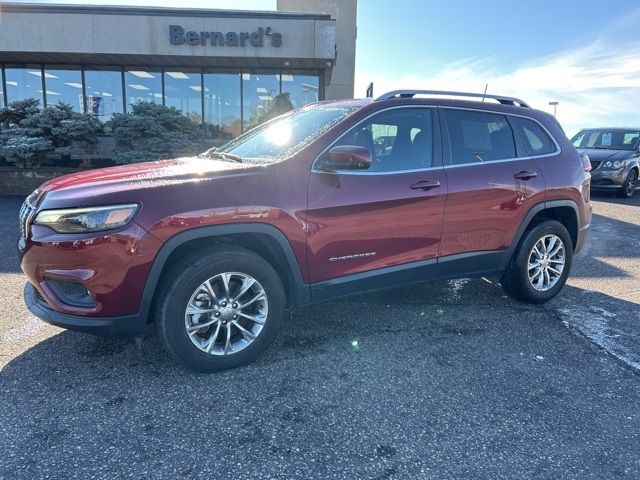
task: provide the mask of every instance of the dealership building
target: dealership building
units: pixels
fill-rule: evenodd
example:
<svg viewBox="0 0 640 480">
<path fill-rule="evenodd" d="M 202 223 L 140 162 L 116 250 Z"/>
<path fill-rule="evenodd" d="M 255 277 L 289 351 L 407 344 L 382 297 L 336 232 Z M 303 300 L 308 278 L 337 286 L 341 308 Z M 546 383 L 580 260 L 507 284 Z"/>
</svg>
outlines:
<svg viewBox="0 0 640 480">
<path fill-rule="evenodd" d="M 127 112 L 136 101 L 145 100 L 178 108 L 201 125 L 206 136 L 213 139 L 223 139 L 235 136 L 257 124 L 260 118 L 268 112 L 276 95 L 287 92 L 295 108 L 322 99 L 353 98 L 356 26 L 356 0 L 277 0 L 277 11 L 240 11 L 196 9 L 0 3 L 0 62 L 2 76 L 0 106 L 16 100 L 35 97 L 44 106 L 64 101 L 78 111 L 94 115 L 104 122 L 115 113 Z"/>
</svg>

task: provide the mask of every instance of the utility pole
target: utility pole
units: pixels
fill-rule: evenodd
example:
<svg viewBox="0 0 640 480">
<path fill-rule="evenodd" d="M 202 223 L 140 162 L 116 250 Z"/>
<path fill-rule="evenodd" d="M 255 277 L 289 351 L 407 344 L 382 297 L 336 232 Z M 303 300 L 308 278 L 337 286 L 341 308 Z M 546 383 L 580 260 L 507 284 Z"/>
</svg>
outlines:
<svg viewBox="0 0 640 480">
<path fill-rule="evenodd" d="M 553 114 L 555 118 L 557 111 L 557 107 L 559 104 L 559 102 L 557 101 L 550 101 L 549 104 L 551 107 L 552 105 L 554 109 Z"/>
</svg>

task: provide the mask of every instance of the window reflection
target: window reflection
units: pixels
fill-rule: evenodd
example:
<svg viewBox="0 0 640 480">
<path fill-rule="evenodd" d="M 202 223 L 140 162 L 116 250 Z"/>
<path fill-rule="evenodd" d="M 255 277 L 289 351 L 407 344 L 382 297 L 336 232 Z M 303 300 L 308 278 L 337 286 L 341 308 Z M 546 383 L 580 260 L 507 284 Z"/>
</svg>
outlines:
<svg viewBox="0 0 640 480">
<path fill-rule="evenodd" d="M 205 90 L 204 94 L 206 135 L 210 138 L 218 140 L 222 143 L 238 136 L 241 132 L 241 114 L 240 74 L 214 73 L 204 73 L 204 80 Z"/>
<path fill-rule="evenodd" d="M 103 122 L 109 120 L 114 113 L 123 113 L 122 76 L 121 70 L 92 68 L 85 71 L 86 93 L 87 97 L 86 102 L 87 113 L 97 116 Z"/>
<path fill-rule="evenodd" d="M 289 93 L 289 98 L 295 109 L 309 104 L 319 101 L 319 76 L 288 74 L 282 74 L 282 93 L 286 92 Z"/>
<path fill-rule="evenodd" d="M 45 66 L 45 78 L 47 105 L 54 105 L 60 102 L 66 103 L 72 106 L 74 110 L 81 113 L 83 110 L 83 95 L 81 70 L 79 66 Z"/>
<path fill-rule="evenodd" d="M 193 121 L 197 123 L 202 123 L 201 74 L 197 70 L 183 70 L 165 71 L 164 75 L 165 91 L 165 105 L 168 107 L 175 107 L 181 110 Z"/>
<path fill-rule="evenodd" d="M 5 69 L 6 83 L 8 102 L 10 102 L 32 98 L 39 100 L 41 107 L 43 103 L 42 84 L 42 73 L 40 65 L 26 65 L 18 66 L 6 65 Z"/>
<path fill-rule="evenodd" d="M 244 131 L 245 131 L 263 122 L 269 113 L 272 107 L 274 98 L 280 93 L 280 74 L 265 73 L 263 74 L 242 74 L 243 92 L 243 111 Z"/>
<path fill-rule="evenodd" d="M 129 112 L 129 106 L 138 101 L 147 101 L 160 104 L 162 103 L 162 86 L 161 73 L 159 69 L 139 68 L 125 70 L 126 105 Z"/>
</svg>

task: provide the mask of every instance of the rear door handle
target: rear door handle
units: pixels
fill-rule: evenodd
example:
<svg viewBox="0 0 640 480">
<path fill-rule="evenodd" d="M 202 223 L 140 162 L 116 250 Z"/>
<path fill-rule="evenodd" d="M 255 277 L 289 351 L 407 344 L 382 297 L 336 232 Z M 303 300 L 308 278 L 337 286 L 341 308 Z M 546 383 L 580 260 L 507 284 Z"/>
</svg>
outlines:
<svg viewBox="0 0 640 480">
<path fill-rule="evenodd" d="M 437 188 L 441 186 L 441 183 L 438 181 L 423 180 L 411 185 L 410 188 L 416 190 L 421 190 L 426 191 Z"/>
<path fill-rule="evenodd" d="M 520 171 L 514 175 L 514 178 L 526 181 L 537 177 L 537 173 L 536 172 L 526 171 Z"/>
</svg>

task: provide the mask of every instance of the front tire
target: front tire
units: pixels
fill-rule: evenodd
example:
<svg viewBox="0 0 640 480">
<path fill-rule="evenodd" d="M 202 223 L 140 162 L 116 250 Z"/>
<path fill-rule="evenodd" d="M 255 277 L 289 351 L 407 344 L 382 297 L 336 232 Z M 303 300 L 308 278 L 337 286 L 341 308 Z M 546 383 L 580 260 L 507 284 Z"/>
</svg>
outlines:
<svg viewBox="0 0 640 480">
<path fill-rule="evenodd" d="M 632 169 L 629 173 L 621 189 L 617 192 L 619 197 L 628 198 L 632 197 L 635 192 L 637 185 L 638 178 L 638 174 L 636 170 Z"/>
<path fill-rule="evenodd" d="M 283 285 L 278 275 L 271 265 L 255 253 L 239 247 L 212 245 L 213 253 L 199 250 L 173 266 L 163 278 L 155 306 L 156 329 L 163 345 L 169 353 L 191 369 L 209 372 L 233 368 L 253 361 L 270 346 L 277 335 L 285 315 L 285 297 Z"/>
<path fill-rule="evenodd" d="M 501 282 L 506 293 L 510 296 L 518 300 L 530 303 L 541 303 L 549 300 L 559 293 L 565 284 L 571 268 L 573 253 L 573 245 L 568 231 L 562 224 L 554 220 L 547 220 L 534 227 L 526 233 L 517 248 L 503 275 Z"/>
</svg>

